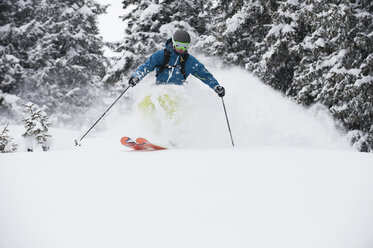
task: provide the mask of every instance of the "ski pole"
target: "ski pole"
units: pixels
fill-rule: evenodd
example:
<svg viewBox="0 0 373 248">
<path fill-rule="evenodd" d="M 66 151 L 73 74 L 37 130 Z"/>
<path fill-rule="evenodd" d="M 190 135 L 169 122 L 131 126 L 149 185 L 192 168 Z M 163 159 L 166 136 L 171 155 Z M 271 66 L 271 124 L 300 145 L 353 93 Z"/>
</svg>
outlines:
<svg viewBox="0 0 373 248">
<path fill-rule="evenodd" d="M 226 119 L 228 127 L 228 129 L 229 131 L 232 144 L 233 147 L 234 145 L 234 143 L 231 130 L 229 122 L 227 113 L 225 105 L 223 98 L 222 96 L 221 98 L 223 106 Z"/>
<path fill-rule="evenodd" d="M 125 93 L 131 86 L 128 86 L 120 95 L 111 105 L 102 115 L 89 129 L 80 139 L 79 142 L 76 138 L 75 143 L 76 146 L 81 145 L 80 143 L 85 137 L 94 127 L 105 115 L 115 104 Z"/>
</svg>

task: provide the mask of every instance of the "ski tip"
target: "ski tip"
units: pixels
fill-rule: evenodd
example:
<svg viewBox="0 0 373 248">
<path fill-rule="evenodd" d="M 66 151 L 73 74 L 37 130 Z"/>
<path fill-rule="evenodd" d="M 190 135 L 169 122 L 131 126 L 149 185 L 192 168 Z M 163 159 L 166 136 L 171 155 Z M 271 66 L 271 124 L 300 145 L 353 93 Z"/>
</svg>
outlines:
<svg viewBox="0 0 373 248">
<path fill-rule="evenodd" d="M 136 143 L 141 144 L 149 144 L 150 142 L 144 138 L 140 137 L 136 139 Z"/>
<path fill-rule="evenodd" d="M 120 140 L 121 144 L 126 145 L 124 146 L 128 146 L 130 144 L 135 144 L 135 142 L 130 138 L 126 136 L 122 137 Z"/>
<path fill-rule="evenodd" d="M 124 145 L 126 144 L 129 138 L 127 137 L 122 137 L 120 140 L 121 144 Z"/>
</svg>

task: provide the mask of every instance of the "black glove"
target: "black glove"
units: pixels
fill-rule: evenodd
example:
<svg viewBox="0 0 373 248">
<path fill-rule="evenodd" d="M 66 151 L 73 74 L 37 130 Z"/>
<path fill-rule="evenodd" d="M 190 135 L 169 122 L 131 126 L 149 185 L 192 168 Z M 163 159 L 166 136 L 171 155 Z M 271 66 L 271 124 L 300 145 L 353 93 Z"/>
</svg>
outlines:
<svg viewBox="0 0 373 248">
<path fill-rule="evenodd" d="M 222 86 L 219 85 L 215 87 L 214 90 L 218 95 L 220 97 L 224 97 L 225 95 L 225 88 Z"/>
<path fill-rule="evenodd" d="M 138 84 L 140 81 L 141 80 L 137 77 L 133 77 L 133 75 L 129 80 L 129 82 L 128 82 L 131 87 L 137 86 L 135 85 Z"/>
</svg>

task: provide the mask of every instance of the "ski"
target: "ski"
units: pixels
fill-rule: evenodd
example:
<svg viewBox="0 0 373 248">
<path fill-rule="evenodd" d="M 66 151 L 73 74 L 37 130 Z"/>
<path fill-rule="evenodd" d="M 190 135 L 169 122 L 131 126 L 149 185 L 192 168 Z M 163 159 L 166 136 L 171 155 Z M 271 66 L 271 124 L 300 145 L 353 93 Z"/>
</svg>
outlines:
<svg viewBox="0 0 373 248">
<path fill-rule="evenodd" d="M 121 144 L 125 146 L 134 150 L 143 150 L 143 147 L 140 146 L 134 141 L 130 138 L 128 137 L 122 137 L 120 141 L 121 141 Z"/>
<path fill-rule="evenodd" d="M 123 144 L 125 146 L 134 150 L 141 151 L 150 151 L 161 150 L 168 149 L 163 147 L 155 145 L 149 142 L 149 141 L 144 138 L 137 138 L 136 141 L 134 141 L 130 138 L 125 136 L 121 138 L 121 144 Z"/>
<path fill-rule="evenodd" d="M 139 138 L 136 139 L 136 143 L 139 145 L 144 146 L 151 149 L 156 150 L 162 150 L 167 149 L 167 148 L 156 145 L 155 145 L 151 143 L 147 140 L 144 138 L 139 137 Z"/>
</svg>

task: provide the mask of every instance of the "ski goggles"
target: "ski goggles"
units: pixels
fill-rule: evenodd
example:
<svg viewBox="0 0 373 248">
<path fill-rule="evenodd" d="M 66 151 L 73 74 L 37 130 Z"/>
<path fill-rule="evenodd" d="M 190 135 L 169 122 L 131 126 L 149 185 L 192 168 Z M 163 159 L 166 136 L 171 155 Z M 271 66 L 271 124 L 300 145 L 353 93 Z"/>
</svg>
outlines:
<svg viewBox="0 0 373 248">
<path fill-rule="evenodd" d="M 184 51 L 185 51 L 189 48 L 190 44 L 191 43 L 186 43 L 175 41 L 173 39 L 173 44 L 176 49 L 180 49 Z"/>
</svg>

